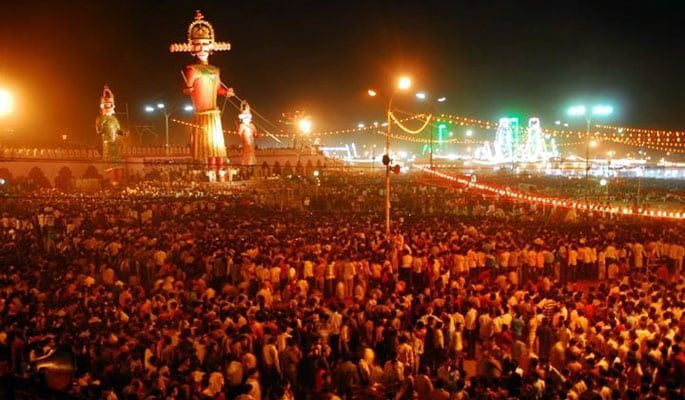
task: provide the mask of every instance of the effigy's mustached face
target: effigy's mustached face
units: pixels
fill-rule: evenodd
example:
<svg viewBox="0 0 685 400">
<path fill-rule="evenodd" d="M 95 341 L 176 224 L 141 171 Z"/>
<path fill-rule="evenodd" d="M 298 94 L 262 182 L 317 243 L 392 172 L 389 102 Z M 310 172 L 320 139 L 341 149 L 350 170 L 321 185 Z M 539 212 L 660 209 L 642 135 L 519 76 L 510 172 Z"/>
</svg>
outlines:
<svg viewBox="0 0 685 400">
<path fill-rule="evenodd" d="M 211 40 L 205 39 L 201 39 L 199 40 L 193 40 L 192 45 L 192 51 L 191 49 L 192 54 L 202 61 L 207 61 L 209 56 L 212 49 L 212 44 Z"/>
<path fill-rule="evenodd" d="M 104 103 L 101 105 L 102 113 L 102 114 L 106 115 L 110 115 L 114 114 L 114 104 L 112 103 Z"/>
</svg>

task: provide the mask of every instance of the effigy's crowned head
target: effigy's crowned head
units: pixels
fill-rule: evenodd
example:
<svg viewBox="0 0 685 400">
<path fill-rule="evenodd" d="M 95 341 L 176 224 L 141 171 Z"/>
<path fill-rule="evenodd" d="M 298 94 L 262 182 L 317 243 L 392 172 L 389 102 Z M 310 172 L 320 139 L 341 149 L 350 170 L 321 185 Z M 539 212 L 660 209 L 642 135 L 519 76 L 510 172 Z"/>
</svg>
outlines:
<svg viewBox="0 0 685 400">
<path fill-rule="evenodd" d="M 108 86 L 104 86 L 103 92 L 100 101 L 100 107 L 102 115 L 113 115 L 115 107 L 114 96 L 112 92 Z"/>
<path fill-rule="evenodd" d="M 239 114 L 239 118 L 243 124 L 250 124 L 252 119 L 252 113 L 251 115 L 250 107 L 247 101 L 243 100 L 240 105 L 240 109 L 241 113 Z"/>
<path fill-rule="evenodd" d="M 214 30 L 211 24 L 205 20 L 201 12 L 197 9 L 194 19 L 189 25 L 187 35 L 187 43 L 173 44 L 169 47 L 171 52 L 188 52 L 197 57 L 202 61 L 206 62 L 209 55 L 214 51 L 221 51 L 230 50 L 230 43 L 224 42 L 216 42 L 215 37 Z"/>
<path fill-rule="evenodd" d="M 194 21 L 190 24 L 188 32 L 188 39 L 191 43 L 196 41 L 205 40 L 209 40 L 210 42 L 214 42 L 214 31 L 212 25 L 208 21 L 204 20 L 204 17 L 198 9 L 196 12 Z"/>
</svg>

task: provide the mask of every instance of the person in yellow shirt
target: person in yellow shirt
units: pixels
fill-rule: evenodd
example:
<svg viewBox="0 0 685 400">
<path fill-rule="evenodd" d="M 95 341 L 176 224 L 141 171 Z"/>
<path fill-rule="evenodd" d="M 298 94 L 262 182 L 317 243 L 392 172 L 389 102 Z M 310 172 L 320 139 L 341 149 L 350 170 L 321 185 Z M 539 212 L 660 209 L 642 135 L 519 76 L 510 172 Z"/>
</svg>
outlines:
<svg viewBox="0 0 685 400">
<path fill-rule="evenodd" d="M 568 251 L 568 266 L 567 264 L 568 272 L 568 277 L 572 282 L 576 280 L 578 276 L 578 253 L 577 248 L 574 244 Z"/>
</svg>

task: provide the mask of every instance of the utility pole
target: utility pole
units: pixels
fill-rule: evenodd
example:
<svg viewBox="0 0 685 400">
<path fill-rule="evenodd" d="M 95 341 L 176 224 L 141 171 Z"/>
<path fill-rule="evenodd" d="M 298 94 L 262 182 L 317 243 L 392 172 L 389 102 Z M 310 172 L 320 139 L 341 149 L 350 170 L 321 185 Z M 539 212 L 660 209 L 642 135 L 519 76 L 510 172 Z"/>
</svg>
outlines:
<svg viewBox="0 0 685 400">
<path fill-rule="evenodd" d="M 433 128 L 431 125 L 430 134 L 430 156 L 429 160 L 430 166 L 430 170 L 433 170 L 433 155 L 434 137 Z"/>
</svg>

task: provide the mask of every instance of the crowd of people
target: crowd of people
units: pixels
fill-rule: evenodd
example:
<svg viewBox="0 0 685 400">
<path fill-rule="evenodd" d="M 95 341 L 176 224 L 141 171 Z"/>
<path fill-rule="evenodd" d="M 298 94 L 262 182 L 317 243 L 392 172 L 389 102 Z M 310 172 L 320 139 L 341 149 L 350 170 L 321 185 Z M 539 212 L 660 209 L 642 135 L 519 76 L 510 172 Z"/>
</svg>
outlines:
<svg viewBox="0 0 685 400">
<path fill-rule="evenodd" d="M 361 179 L 333 179 L 293 186 L 283 183 L 233 190 L 183 191 L 146 184 L 116 195 L 47 194 L 0 198 L 0 372 L 3 394 L 24 392 L 35 377 L 31 362 L 59 348 L 70 349 L 76 360 L 76 373 L 67 395 L 76 398 L 131 399 L 415 399 L 488 399 L 517 398 L 662 399 L 683 398 L 685 377 L 685 281 L 681 276 L 685 242 L 681 227 L 665 222 L 622 219 L 569 220 L 558 212 L 457 190 L 424 186 L 411 178 L 399 182 L 393 194 L 393 230 L 388 238 L 374 200 L 384 194 Z"/>
</svg>

